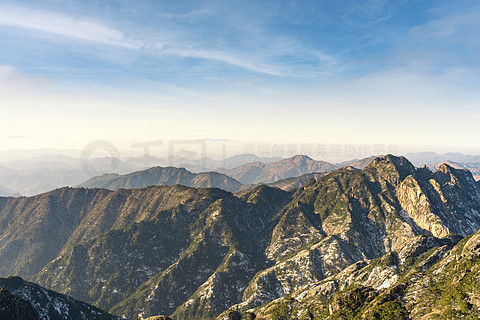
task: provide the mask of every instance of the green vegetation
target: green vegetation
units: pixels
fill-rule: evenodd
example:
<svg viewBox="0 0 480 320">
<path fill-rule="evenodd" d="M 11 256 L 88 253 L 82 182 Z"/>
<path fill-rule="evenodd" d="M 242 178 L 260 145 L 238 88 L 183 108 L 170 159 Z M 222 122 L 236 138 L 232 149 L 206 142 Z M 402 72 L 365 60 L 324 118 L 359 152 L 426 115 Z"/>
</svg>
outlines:
<svg viewBox="0 0 480 320">
<path fill-rule="evenodd" d="M 284 320 L 288 318 L 291 307 L 291 305 L 294 301 L 294 299 L 289 295 L 288 295 L 283 298 L 281 303 L 280 303 L 270 310 L 269 314 L 271 315 L 271 320 Z"/>
<path fill-rule="evenodd" d="M 371 312 L 371 316 L 370 316 L 365 319 L 372 320 L 405 320 L 409 319 L 408 313 L 404 306 L 397 300 L 392 300 L 394 301 L 389 301 L 379 305 L 375 306 Z"/>
</svg>

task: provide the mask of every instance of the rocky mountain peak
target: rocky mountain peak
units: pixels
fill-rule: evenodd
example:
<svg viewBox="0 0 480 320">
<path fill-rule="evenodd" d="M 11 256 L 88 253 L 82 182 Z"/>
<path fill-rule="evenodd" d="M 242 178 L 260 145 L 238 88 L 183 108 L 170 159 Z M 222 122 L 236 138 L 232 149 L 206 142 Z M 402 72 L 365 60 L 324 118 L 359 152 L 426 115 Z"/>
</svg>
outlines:
<svg viewBox="0 0 480 320">
<path fill-rule="evenodd" d="M 288 159 L 283 160 L 293 162 L 298 165 L 302 163 L 306 163 L 310 161 L 314 161 L 313 159 L 306 155 L 296 155 Z"/>
<path fill-rule="evenodd" d="M 453 171 L 453 167 L 446 163 L 443 163 L 438 166 L 437 172 L 440 172 L 444 174 L 452 174 Z"/>
<path fill-rule="evenodd" d="M 461 184 L 466 184 L 471 186 L 475 185 L 475 181 L 471 172 L 465 169 L 457 169 L 445 163 L 440 164 L 437 169 L 437 170 L 434 174 L 436 180 L 442 185 L 446 184 L 455 185 L 459 186 Z"/>
<path fill-rule="evenodd" d="M 387 155 L 383 157 L 378 157 L 369 164 L 363 171 L 363 172 L 368 174 L 371 178 L 371 180 L 376 180 L 380 178 L 388 183 L 390 186 L 397 187 L 407 176 L 415 174 L 415 168 L 407 159 L 403 157 L 399 157 L 391 155 Z"/>
<path fill-rule="evenodd" d="M 403 179 L 407 176 L 415 172 L 415 168 L 413 164 L 406 158 L 402 156 L 399 157 L 389 154 L 383 157 L 378 157 L 370 164 L 373 166 L 388 166 L 389 169 L 394 169 L 401 174 L 401 178 Z"/>
</svg>

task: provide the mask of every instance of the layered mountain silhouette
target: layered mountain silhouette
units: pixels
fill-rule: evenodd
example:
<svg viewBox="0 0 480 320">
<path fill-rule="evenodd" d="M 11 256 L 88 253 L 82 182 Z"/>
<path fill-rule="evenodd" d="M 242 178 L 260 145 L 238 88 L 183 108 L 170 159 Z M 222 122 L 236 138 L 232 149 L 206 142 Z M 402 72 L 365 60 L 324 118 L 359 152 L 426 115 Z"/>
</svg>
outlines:
<svg viewBox="0 0 480 320">
<path fill-rule="evenodd" d="M 287 178 L 296 177 L 309 173 L 326 172 L 333 170 L 336 165 L 323 161 L 316 161 L 305 155 L 298 155 L 296 156 L 267 164 L 260 162 L 249 163 L 232 169 L 217 169 L 217 171 L 223 173 L 232 177 L 244 184 L 270 183 Z"/>
<path fill-rule="evenodd" d="M 412 255 L 413 259 L 437 245 L 451 247 L 459 240 L 452 233 L 464 237 L 476 232 L 480 226 L 480 190 L 470 172 L 453 168 L 445 164 L 433 172 L 426 168 L 416 169 L 406 158 L 387 156 L 374 160 L 362 170 L 349 167 L 335 170 L 315 179 L 311 179 L 302 187 L 288 191 L 263 185 L 235 194 L 215 188 L 193 188 L 179 185 L 117 190 L 73 188 L 64 188 L 33 197 L 13 198 L 0 198 L 0 276 L 18 275 L 43 286 L 96 306 L 111 313 L 131 319 L 140 319 L 162 314 L 177 319 L 210 319 L 234 310 L 239 313 L 252 312 L 266 318 L 271 317 L 259 309 L 279 298 L 302 300 L 294 295 L 308 286 L 317 286 L 327 279 L 341 275 L 342 270 L 358 263 L 369 263 L 390 254 L 402 257 L 413 239 L 426 239 L 427 244 Z M 387 281 L 391 273 L 375 273 L 379 281 Z M 378 296 L 389 286 L 374 286 Z M 332 315 L 338 310 L 332 304 Z"/>
<path fill-rule="evenodd" d="M 52 150 L 44 150 L 53 153 L 48 154 L 32 156 L 27 152 L 20 152 L 13 157 L 23 157 L 23 158 L 0 163 L 0 196 L 24 195 L 29 196 L 50 191 L 56 188 L 67 186 L 75 186 L 91 178 L 104 174 L 126 174 L 156 166 L 185 168 L 191 172 L 195 173 L 213 171 L 218 167 L 233 168 L 250 162 L 259 161 L 267 163 L 282 160 L 277 157 L 261 157 L 250 154 L 242 154 L 229 157 L 223 160 L 214 160 L 207 157 L 200 159 L 191 159 L 177 155 L 161 158 L 150 155 L 121 159 L 114 157 L 104 157 L 85 159 L 57 154 Z"/>
<path fill-rule="evenodd" d="M 94 177 L 80 184 L 79 187 L 94 188 L 106 188 L 112 190 L 117 190 L 121 188 L 139 188 L 156 185 L 171 185 L 178 184 L 196 187 L 216 187 L 227 191 L 234 192 L 241 190 L 248 190 L 259 184 L 265 184 L 286 190 L 302 186 L 311 178 L 317 178 L 339 166 L 322 161 L 317 161 L 303 155 L 299 155 L 290 158 L 266 164 L 261 162 L 255 162 L 242 165 L 233 169 L 217 169 L 218 172 L 211 172 L 193 173 L 183 168 L 167 167 L 156 167 L 124 175 L 110 174 Z M 341 164 L 340 167 L 349 166 L 361 169 L 371 162 L 373 158 L 360 159 Z M 240 159 L 250 159 L 243 157 Z"/>
<path fill-rule="evenodd" d="M 289 177 L 297 181 L 290 180 L 292 187 L 297 187 L 302 185 L 306 177 L 298 177 L 303 175 L 332 170 L 335 166 L 326 162 L 313 160 L 306 156 L 296 156 L 291 158 L 269 163 L 256 162 L 245 164 L 233 169 L 217 169 L 218 172 L 211 172 L 193 173 L 183 168 L 167 167 L 156 167 L 124 175 L 110 174 L 94 177 L 80 184 L 79 187 L 94 188 L 104 188 L 115 190 L 122 188 L 140 188 L 155 185 L 168 185 L 179 184 L 187 186 L 200 187 L 214 187 L 233 192 L 240 190 L 250 189 L 259 183 L 272 184 Z M 241 187 L 245 182 L 249 185 Z M 243 157 L 240 159 L 251 159 Z"/>
<path fill-rule="evenodd" d="M 122 175 L 156 166 L 184 168 L 193 173 L 209 172 L 213 171 L 227 174 L 238 180 L 243 184 L 249 186 L 261 183 L 269 184 L 277 181 L 311 173 L 322 173 L 343 167 L 350 166 L 361 170 L 370 163 L 375 157 L 371 157 L 334 164 L 319 161 L 318 166 L 305 164 L 314 161 L 306 156 L 297 156 L 287 159 L 276 157 L 261 157 L 251 154 L 240 154 L 220 160 L 215 160 L 208 157 L 197 159 L 190 158 L 186 155 L 178 154 L 161 158 L 151 155 L 124 158 L 106 157 L 82 159 L 73 155 L 81 152 L 72 150 L 65 153 L 70 156 L 61 155 L 62 151 L 48 150 L 39 150 L 30 152 L 18 150 L 12 154 L 5 152 L 0 153 L 10 159 L 18 159 L 0 163 L 0 196 L 15 196 L 24 195 L 29 196 L 49 191 L 64 186 L 76 186 L 91 178 L 107 173 L 114 173 Z M 408 153 L 407 158 L 411 159 L 413 164 L 420 167 L 426 165 L 435 170 L 440 164 L 445 162 L 455 168 L 465 168 L 471 171 L 475 179 L 480 179 L 480 157 L 475 155 L 467 155 L 456 153 L 437 154 L 432 152 Z M 305 159 L 294 164 L 296 158 Z"/>
<path fill-rule="evenodd" d="M 433 152 L 416 152 L 414 153 L 408 153 L 405 155 L 413 164 L 417 166 L 421 166 L 438 163 L 442 163 L 447 161 L 451 161 L 459 163 L 480 163 L 480 155 L 468 155 L 460 153 L 451 152 L 442 154 L 440 154 Z"/>
<path fill-rule="evenodd" d="M 44 156 L 23 160 L 9 161 L 0 166 L 0 185 L 4 186 L 7 192 L 3 194 L 9 196 L 19 194 L 28 196 L 50 191 L 56 188 L 66 186 L 74 186 L 92 177 L 101 173 L 114 171 L 120 173 L 132 172 L 139 167 L 126 163 L 116 158 L 109 157 L 105 158 L 96 158 L 83 162 L 78 158 L 59 156 Z"/>
<path fill-rule="evenodd" d="M 17 193 L 13 190 L 7 187 L 1 186 L 0 184 L 0 196 L 4 196 L 2 197 L 8 196 L 12 196 L 16 194 Z"/>
<path fill-rule="evenodd" d="M 234 179 L 226 175 L 215 172 L 208 172 L 195 174 L 183 168 L 167 167 L 153 167 L 153 168 L 124 175 L 112 174 L 107 174 L 97 177 L 92 178 L 79 185 L 80 187 L 93 188 L 104 188 L 112 190 L 141 188 L 149 186 L 164 185 L 173 185 L 177 184 L 194 187 L 214 187 L 233 192 L 238 191 L 242 185 Z"/>
<path fill-rule="evenodd" d="M 256 162 L 269 163 L 283 160 L 279 157 L 262 157 L 252 154 L 239 154 L 220 160 L 215 160 L 209 157 L 205 157 L 198 159 L 194 159 L 177 154 L 162 158 L 161 158 L 150 155 L 145 156 L 132 157 L 127 159 L 129 163 L 150 167 L 151 166 L 162 166 L 166 167 L 170 166 L 177 167 L 181 167 L 195 173 L 210 171 L 214 171 L 218 168 L 234 168 L 249 163 Z"/>
</svg>

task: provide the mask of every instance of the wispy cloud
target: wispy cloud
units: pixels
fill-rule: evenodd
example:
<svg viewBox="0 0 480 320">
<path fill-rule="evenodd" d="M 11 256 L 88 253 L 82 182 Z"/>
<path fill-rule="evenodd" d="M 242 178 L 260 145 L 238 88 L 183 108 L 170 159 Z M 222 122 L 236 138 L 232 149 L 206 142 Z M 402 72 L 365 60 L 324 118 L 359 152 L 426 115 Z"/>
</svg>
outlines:
<svg viewBox="0 0 480 320">
<path fill-rule="evenodd" d="M 197 49 L 192 47 L 162 47 L 157 48 L 157 53 L 162 54 L 168 54 L 182 57 L 197 58 L 217 61 L 242 68 L 259 73 L 270 75 L 279 76 L 283 74 L 279 67 L 277 66 L 262 64 L 255 61 L 230 54 L 229 53 L 216 50 Z"/>
<path fill-rule="evenodd" d="M 222 51 L 199 49 L 187 45 L 181 46 L 174 44 L 167 45 L 164 43 L 157 44 L 145 38 L 140 41 L 135 41 L 127 37 L 125 32 L 107 26 L 103 23 L 89 18 L 81 18 L 55 12 L 34 10 L 21 7 L 0 7 L 0 25 L 29 29 L 37 31 L 60 35 L 78 40 L 87 41 L 123 47 L 132 49 L 148 51 L 155 54 L 164 55 L 170 55 L 218 61 L 252 71 L 272 75 L 281 75 L 280 71 L 274 67 L 259 64 Z M 1 70 L 0 74 L 7 71 Z"/>
<path fill-rule="evenodd" d="M 350 5 L 345 8 L 345 13 L 343 16 L 344 21 L 351 26 L 360 27 L 373 25 L 388 19 L 391 17 L 391 9 L 392 3 L 388 0 L 363 0 L 359 1 L 354 1 L 350 3 Z M 402 1 L 396 1 L 397 4 Z"/>
<path fill-rule="evenodd" d="M 86 18 L 80 18 L 73 16 L 49 11 L 33 10 L 28 8 L 13 6 L 0 6 L 0 25 L 22 28 L 43 32 L 60 35 L 81 40 L 114 45 L 129 48 L 137 48 L 138 46 L 125 38 L 125 33 L 117 29 L 111 28 L 100 22 Z"/>
<path fill-rule="evenodd" d="M 71 40 L 90 42 L 96 44 L 120 47 L 161 57 L 170 56 L 207 60 L 221 63 L 264 75 L 290 77 L 301 77 L 307 74 L 311 76 L 311 71 L 299 70 L 300 66 L 292 67 L 275 60 L 281 60 L 282 54 L 292 54 L 292 48 L 295 48 L 295 52 L 305 53 L 303 48 L 296 43 L 291 43 L 289 48 L 275 43 L 276 35 L 262 34 L 258 29 L 258 34 L 244 34 L 243 23 L 239 23 L 240 30 L 231 30 L 237 36 L 241 36 L 243 40 L 254 41 L 248 37 L 257 37 L 255 41 L 265 42 L 264 47 L 244 48 L 242 44 L 227 46 L 212 45 L 212 39 L 196 37 L 198 31 L 190 26 L 188 35 L 175 29 L 177 22 L 180 27 L 186 18 L 213 15 L 211 8 L 203 8 L 189 11 L 187 14 L 170 16 L 170 24 L 162 25 L 150 34 L 133 29 L 128 32 L 117 27 L 110 25 L 98 18 L 87 17 L 51 11 L 41 10 L 17 6 L 0 5 L 0 25 L 29 30 L 55 35 L 59 35 Z M 312 52 L 306 55 L 315 56 L 319 66 L 325 66 L 333 63 L 333 59 L 322 53 Z M 160 42 L 157 35 L 162 34 Z M 59 41 L 56 36 L 54 41 Z"/>
<path fill-rule="evenodd" d="M 443 43 L 449 44 L 454 43 L 463 43 L 473 45 L 479 45 L 480 41 L 478 35 L 480 31 L 480 6 L 475 9 L 470 8 L 469 12 L 463 12 L 454 14 L 430 21 L 426 23 L 412 28 L 411 33 L 423 40 L 438 41 L 440 38 Z"/>
<path fill-rule="evenodd" d="M 478 53 L 480 46 L 480 40 L 478 36 L 480 32 L 480 6 L 465 8 L 459 7 L 454 10 L 436 9 L 434 18 L 422 22 L 406 29 L 404 34 L 396 38 L 396 44 L 389 52 L 386 64 L 392 65 L 434 77 L 447 77 L 452 82 L 463 82 L 463 86 L 477 85 L 477 79 L 480 74 L 480 61 Z"/>
</svg>

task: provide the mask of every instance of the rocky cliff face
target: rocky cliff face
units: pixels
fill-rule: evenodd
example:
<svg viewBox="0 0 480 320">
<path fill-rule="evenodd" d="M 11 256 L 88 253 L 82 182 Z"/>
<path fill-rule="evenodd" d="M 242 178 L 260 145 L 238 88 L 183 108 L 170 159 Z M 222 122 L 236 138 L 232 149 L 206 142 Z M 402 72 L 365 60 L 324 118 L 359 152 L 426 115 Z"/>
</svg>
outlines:
<svg viewBox="0 0 480 320">
<path fill-rule="evenodd" d="M 444 166 L 434 173 L 425 168 L 417 169 L 404 158 L 387 156 L 373 161 L 361 171 L 353 168 L 338 169 L 289 192 L 263 185 L 235 195 L 218 189 L 199 189 L 175 186 L 113 191 L 104 190 L 62 189 L 36 197 L 15 199 L 0 199 L 0 244 L 1 272 L 26 276 L 44 286 L 93 304 L 118 315 L 139 319 L 160 314 L 170 315 L 177 319 L 198 319 L 214 317 L 230 307 L 240 312 L 256 308 L 281 297 L 286 299 L 306 286 L 340 275 L 345 268 L 363 268 L 368 261 L 395 253 L 402 262 L 408 260 L 408 252 L 421 252 L 426 247 L 412 245 L 411 239 L 418 237 L 433 245 L 439 241 L 451 241 L 451 232 L 464 236 L 480 228 L 480 190 L 469 172 Z M 364 276 L 382 275 L 364 285 L 378 290 L 389 287 L 395 274 L 388 267 Z M 376 292 L 367 289 L 351 293 L 359 301 L 376 299 Z M 348 296 L 332 306 L 332 315 L 348 300 Z M 328 292 L 349 286 L 337 284 L 320 290 Z"/>
<path fill-rule="evenodd" d="M 399 253 L 390 253 L 380 258 L 357 262 L 336 275 L 316 283 L 309 283 L 290 295 L 278 299 L 262 306 L 243 312 L 246 317 L 258 319 L 477 319 L 480 315 L 480 231 L 459 241 L 458 236 L 439 239 L 429 235 L 417 236 L 404 246 Z M 241 318 L 242 312 L 227 309 L 217 319 L 228 319 L 234 315 Z"/>
</svg>

